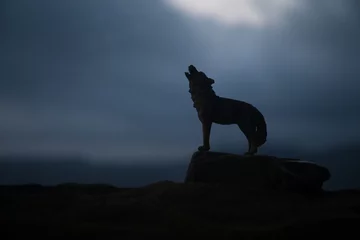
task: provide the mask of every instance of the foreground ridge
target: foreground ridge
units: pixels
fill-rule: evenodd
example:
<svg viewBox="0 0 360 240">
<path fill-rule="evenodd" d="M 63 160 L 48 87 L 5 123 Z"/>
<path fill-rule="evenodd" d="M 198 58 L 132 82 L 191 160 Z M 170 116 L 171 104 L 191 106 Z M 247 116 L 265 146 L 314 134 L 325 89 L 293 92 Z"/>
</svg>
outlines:
<svg viewBox="0 0 360 240">
<path fill-rule="evenodd" d="M 135 239 L 139 237 L 160 236 L 182 239 L 196 236 L 205 237 L 209 236 L 230 239 L 248 238 L 253 239 L 301 239 L 312 236 L 330 237 L 360 237 L 358 229 L 360 222 L 360 191 L 350 190 L 331 192 L 324 191 L 322 195 L 310 197 L 306 195 L 290 192 L 269 192 L 258 189 L 248 189 L 240 190 L 232 185 L 218 185 L 203 183 L 177 183 L 165 181 L 138 188 L 117 188 L 112 186 L 100 185 L 63 184 L 58 186 L 27 185 L 23 186 L 0 186 L 0 205 L 1 213 L 0 222 L 1 226 L 0 233 L 3 239 L 15 239 L 26 236 L 77 237 L 97 238 L 104 237 L 127 239 Z"/>
</svg>

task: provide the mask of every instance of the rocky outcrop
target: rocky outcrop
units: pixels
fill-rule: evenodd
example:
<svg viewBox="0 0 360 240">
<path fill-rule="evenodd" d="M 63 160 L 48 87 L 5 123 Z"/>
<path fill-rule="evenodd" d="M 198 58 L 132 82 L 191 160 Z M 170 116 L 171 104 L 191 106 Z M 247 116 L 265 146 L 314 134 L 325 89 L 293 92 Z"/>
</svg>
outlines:
<svg viewBox="0 0 360 240">
<path fill-rule="evenodd" d="M 216 152 L 195 152 L 192 157 L 185 180 L 185 182 L 193 182 L 235 185 L 242 189 L 246 188 L 253 189 L 281 190 L 305 192 L 317 192 L 322 190 L 322 184 L 330 178 L 330 173 L 326 168 L 311 162 L 307 162 L 294 159 L 279 158 L 271 156 L 263 156 L 259 155 L 251 156 L 244 156 L 232 154 Z"/>
</svg>

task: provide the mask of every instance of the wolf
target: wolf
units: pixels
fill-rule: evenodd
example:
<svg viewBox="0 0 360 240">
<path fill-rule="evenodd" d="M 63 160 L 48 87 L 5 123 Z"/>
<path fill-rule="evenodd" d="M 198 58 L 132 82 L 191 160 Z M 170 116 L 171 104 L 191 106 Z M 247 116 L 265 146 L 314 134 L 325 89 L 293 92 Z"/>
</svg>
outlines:
<svg viewBox="0 0 360 240">
<path fill-rule="evenodd" d="M 257 152 L 259 147 L 263 145 L 267 140 L 267 125 L 263 114 L 255 107 L 247 102 L 221 97 L 217 96 L 212 86 L 215 82 L 214 80 L 206 76 L 206 74 L 197 70 L 195 66 L 190 65 L 185 75 L 189 83 L 189 91 L 193 102 L 193 106 L 196 110 L 200 121 L 202 123 L 203 145 L 197 148 L 200 151 L 210 151 L 210 138 L 211 128 L 213 123 L 224 125 L 237 124 L 240 129 L 245 136 L 248 142 L 248 151 L 243 154 L 248 155 L 253 155 Z"/>
</svg>

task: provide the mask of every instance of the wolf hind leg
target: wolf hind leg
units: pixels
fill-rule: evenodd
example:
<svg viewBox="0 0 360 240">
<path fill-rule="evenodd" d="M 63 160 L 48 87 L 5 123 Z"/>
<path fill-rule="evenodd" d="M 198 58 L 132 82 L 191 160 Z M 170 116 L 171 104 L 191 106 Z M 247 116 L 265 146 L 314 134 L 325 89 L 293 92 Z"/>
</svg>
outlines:
<svg viewBox="0 0 360 240">
<path fill-rule="evenodd" d="M 248 122 L 249 123 L 239 123 L 237 124 L 238 126 L 245 136 L 248 142 L 248 151 L 243 154 L 247 155 L 255 155 L 253 154 L 257 153 L 257 146 L 255 141 L 256 127 L 256 126 Z"/>
</svg>

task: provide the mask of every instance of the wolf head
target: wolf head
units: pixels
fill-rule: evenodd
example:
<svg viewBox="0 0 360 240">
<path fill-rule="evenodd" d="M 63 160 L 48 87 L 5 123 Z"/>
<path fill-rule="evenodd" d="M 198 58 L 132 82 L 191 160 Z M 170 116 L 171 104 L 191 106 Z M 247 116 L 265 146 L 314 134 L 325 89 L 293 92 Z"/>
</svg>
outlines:
<svg viewBox="0 0 360 240">
<path fill-rule="evenodd" d="M 189 91 L 191 95 L 191 98 L 194 103 L 194 107 L 198 109 L 198 108 L 202 108 L 203 104 L 211 102 L 211 100 L 216 95 L 212 87 L 212 85 L 215 81 L 212 79 L 207 77 L 205 73 L 202 72 L 197 70 L 195 66 L 191 65 L 188 68 L 188 72 L 185 72 L 185 76 L 186 76 L 189 82 Z"/>
<path fill-rule="evenodd" d="M 200 71 L 200 72 L 197 70 L 195 66 L 191 65 L 188 68 L 188 72 L 185 72 L 185 76 L 186 76 L 188 80 L 190 85 L 195 86 L 202 86 L 206 85 L 210 86 L 216 82 L 212 79 L 207 77 L 206 74 Z"/>
</svg>

